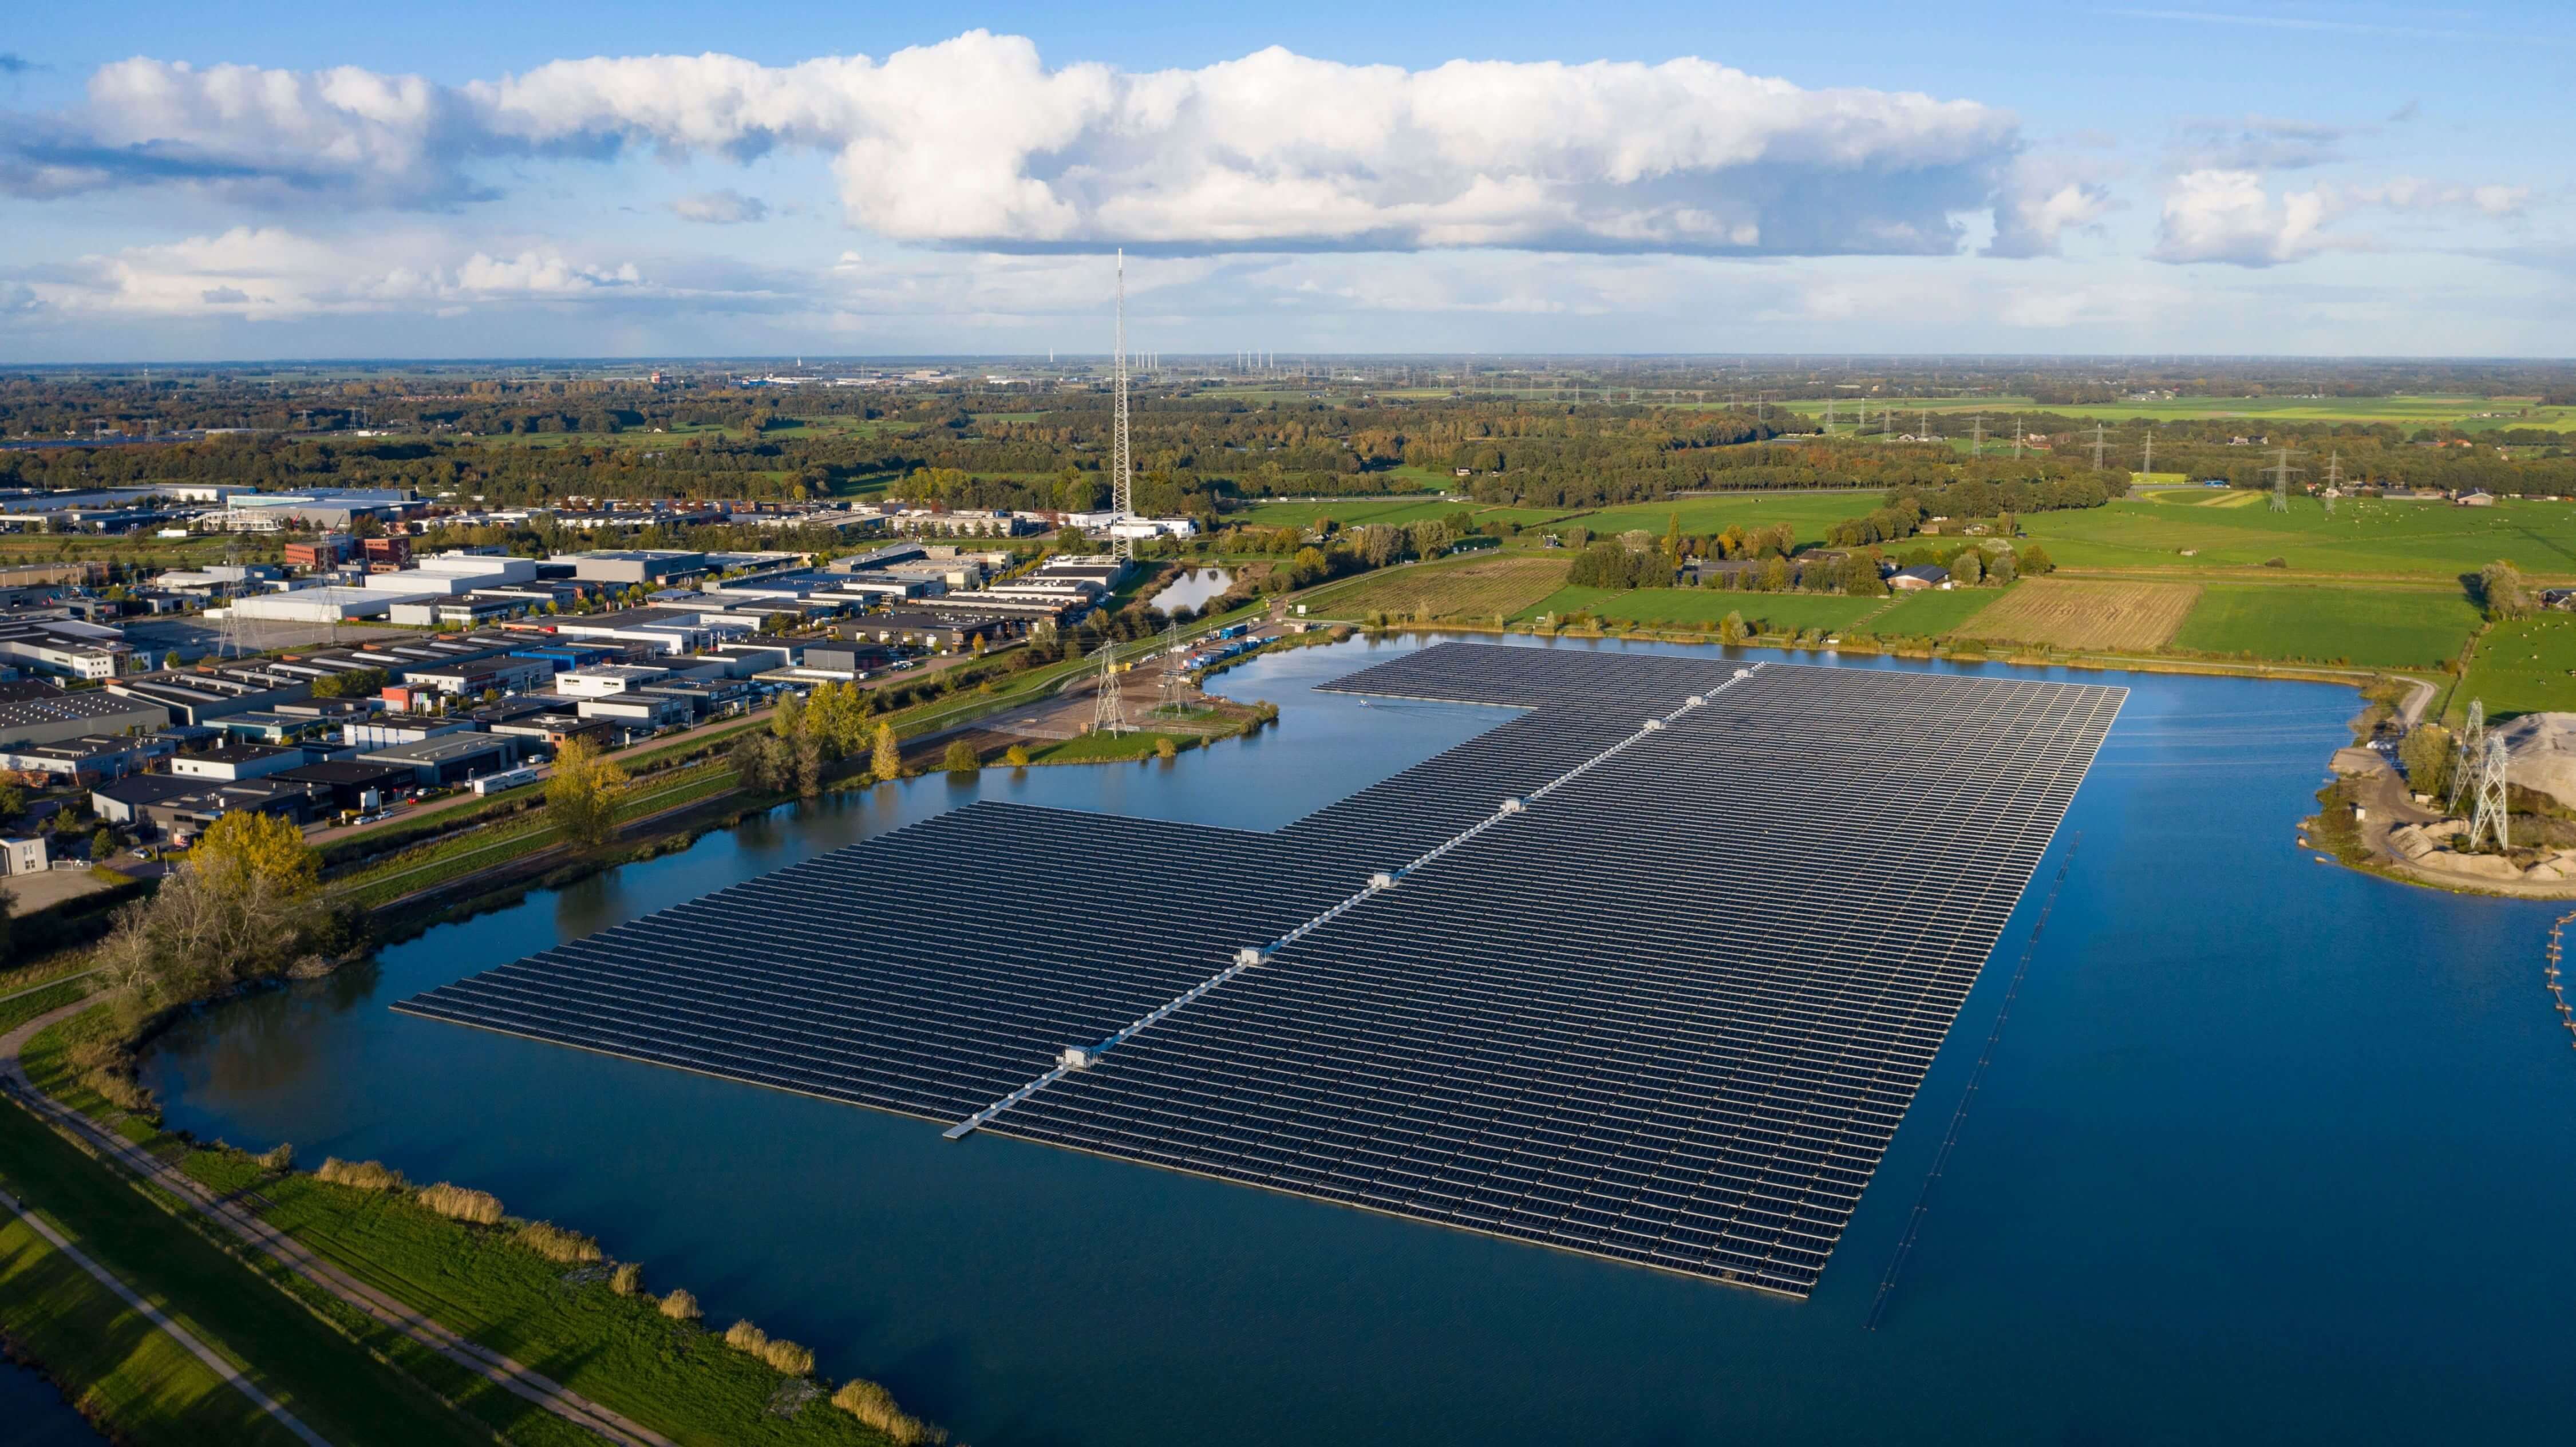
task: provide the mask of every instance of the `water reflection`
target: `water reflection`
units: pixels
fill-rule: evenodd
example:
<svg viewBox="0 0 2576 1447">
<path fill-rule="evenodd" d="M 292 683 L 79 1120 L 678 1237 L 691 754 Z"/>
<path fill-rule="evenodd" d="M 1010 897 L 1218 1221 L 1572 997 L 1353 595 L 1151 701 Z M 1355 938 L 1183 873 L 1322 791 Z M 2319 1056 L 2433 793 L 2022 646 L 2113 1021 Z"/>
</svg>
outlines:
<svg viewBox="0 0 2576 1447">
<path fill-rule="evenodd" d="M 1229 570 L 1210 567 L 1183 570 L 1149 599 L 1149 607 L 1169 611 L 1182 607 L 1197 608 L 1225 593 L 1232 585 L 1233 575 Z"/>
</svg>

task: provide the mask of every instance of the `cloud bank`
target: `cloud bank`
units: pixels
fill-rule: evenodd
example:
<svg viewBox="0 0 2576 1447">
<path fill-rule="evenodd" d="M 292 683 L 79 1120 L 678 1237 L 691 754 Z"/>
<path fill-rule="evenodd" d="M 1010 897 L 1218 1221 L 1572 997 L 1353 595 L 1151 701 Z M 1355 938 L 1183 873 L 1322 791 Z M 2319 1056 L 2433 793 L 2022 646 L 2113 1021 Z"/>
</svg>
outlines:
<svg viewBox="0 0 2576 1447">
<path fill-rule="evenodd" d="M 1414 250 L 1467 247 L 1734 255 L 1938 254 L 1959 248 L 1958 213 L 1995 209 L 2007 254 L 2037 254 L 2098 212 L 2101 199 L 2063 181 L 2033 195 L 2016 163 L 2025 145 L 2011 113 L 1971 101 L 1859 88 L 1812 89 L 1694 58 L 1656 64 L 1455 62 L 1424 70 L 1319 61 L 1276 48 L 1196 69 L 1128 73 L 1089 63 L 1049 69 L 1030 40 L 975 31 L 932 46 L 774 67 L 720 54 L 567 60 L 460 87 L 350 67 L 302 72 L 136 58 L 100 68 L 75 112 L 0 118 L 0 188 L 31 198 L 171 183 L 205 187 L 253 205 L 325 194 L 377 208 L 452 208 L 496 195 L 496 164 L 513 159 L 608 160 L 633 151 L 746 159 L 782 149 L 828 154 L 847 221 L 893 241 L 981 250 Z"/>
<path fill-rule="evenodd" d="M 2328 230 L 2332 222 L 2362 211 L 2499 219 L 2519 216 L 2533 195 L 2529 187 L 2498 185 L 2473 186 L 2404 176 L 2376 185 L 2318 185 L 2273 196 L 2259 171 L 2204 168 L 2175 176 L 2166 190 L 2154 259 L 2170 263 L 2217 262 L 2257 268 L 2290 262 L 2330 250 L 2367 250 L 2378 244 L 2369 234 Z"/>
</svg>

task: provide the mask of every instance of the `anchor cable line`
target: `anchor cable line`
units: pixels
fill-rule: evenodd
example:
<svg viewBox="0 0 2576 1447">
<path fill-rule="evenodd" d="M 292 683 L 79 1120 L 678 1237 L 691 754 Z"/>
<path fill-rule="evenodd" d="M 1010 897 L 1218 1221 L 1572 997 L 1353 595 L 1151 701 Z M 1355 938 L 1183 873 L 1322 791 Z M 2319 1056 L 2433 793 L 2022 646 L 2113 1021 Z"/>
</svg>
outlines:
<svg viewBox="0 0 2576 1447">
<path fill-rule="evenodd" d="M 2549 933 L 2544 976 L 2545 987 L 2553 998 L 2560 1021 L 2572 1037 L 2576 1037 L 2576 1009 L 2571 1007 L 2562 983 L 2563 933 L 2569 923 L 2576 920 L 2576 911 L 2556 918 Z M 2576 1038 L 2571 1038 L 2571 1045 L 2576 1045 Z"/>
<path fill-rule="evenodd" d="M 1075 1071 L 1089 1068 L 1133 1037 L 1396 884 L 1400 880 L 1520 814 L 1539 801 L 1661 731 L 1766 665 L 1758 663 L 1737 669 L 1731 677 L 1705 693 L 1693 695 L 1671 713 L 1647 719 L 1637 730 L 1523 796 L 1508 798 L 1491 814 L 1444 840 L 1400 868 L 1375 874 L 1362 888 L 1292 928 L 1266 946 L 1240 949 L 1229 966 L 1152 1010 L 1095 1045 L 1067 1047 L 1052 1068 L 943 1132 L 947 1139 L 959 1141 Z"/>
<path fill-rule="evenodd" d="M 1928 1211 L 1931 1196 L 1962 1133 L 1966 1117 L 1992 1059 L 2042 933 L 2051 914 L 2082 838 L 2080 830 L 2072 838 L 2010 981 L 1988 1037 L 1974 1067 L 1909 1218 L 1908 1225 L 1883 1276 L 1864 1327 L 1869 1331 L 1877 1331 L 1897 1281 L 1911 1254 Z"/>
</svg>

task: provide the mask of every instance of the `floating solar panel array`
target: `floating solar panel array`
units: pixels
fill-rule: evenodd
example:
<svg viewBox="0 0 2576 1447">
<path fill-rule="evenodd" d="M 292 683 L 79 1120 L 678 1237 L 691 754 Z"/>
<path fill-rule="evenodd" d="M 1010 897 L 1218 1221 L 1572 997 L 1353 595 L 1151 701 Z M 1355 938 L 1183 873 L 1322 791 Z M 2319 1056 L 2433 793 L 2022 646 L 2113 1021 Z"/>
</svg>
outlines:
<svg viewBox="0 0 2576 1447">
<path fill-rule="evenodd" d="M 2123 690 L 2045 682 L 1447 643 L 1343 679 L 1335 691 L 1518 706 L 1508 723 L 1274 834 L 1258 834 L 981 803 L 406 1001 L 412 1012 L 1457 1226 L 1801 1296 L 1812 1286 L 2117 712 Z"/>
</svg>

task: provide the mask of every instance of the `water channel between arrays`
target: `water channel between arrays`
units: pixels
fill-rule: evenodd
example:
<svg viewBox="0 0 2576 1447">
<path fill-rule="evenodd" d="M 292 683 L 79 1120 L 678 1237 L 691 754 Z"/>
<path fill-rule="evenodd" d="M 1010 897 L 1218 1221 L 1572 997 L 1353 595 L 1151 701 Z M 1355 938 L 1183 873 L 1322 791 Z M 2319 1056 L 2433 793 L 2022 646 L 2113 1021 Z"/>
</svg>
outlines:
<svg viewBox="0 0 2576 1447">
<path fill-rule="evenodd" d="M 979 1445 L 1812 1441 L 2560 1441 L 2576 1388 L 2576 1271 L 2562 1245 L 2576 1190 L 2576 1062 L 2538 984 L 2548 904 L 2461 899 L 2321 866 L 2291 841 L 2356 700 L 2350 689 L 2245 680 L 2051 671 L 2133 693 L 1812 1300 L 1803 1303 L 1000 1138 L 951 1143 L 924 1123 L 392 1014 L 385 1006 L 421 990 L 981 797 L 1262 829 L 1280 825 L 1492 726 L 1501 710 L 1317 695 L 1309 688 L 1415 642 L 1351 643 L 1264 658 L 1219 680 L 1223 692 L 1280 704 L 1280 729 L 1163 764 L 995 770 L 970 783 L 936 777 L 776 812 L 690 849 L 411 940 L 336 978 L 215 1008 L 164 1039 L 147 1072 L 176 1125 L 245 1145 L 383 1159 L 414 1177 L 491 1188 L 515 1211 L 582 1227 L 660 1282 L 817 1347 L 826 1372 L 869 1375 Z M 1864 1330 L 1871 1300 L 2057 869 L 2080 831 L 2072 867 L 1882 1329 Z M 1725 903 L 1676 900 L 1721 923 Z"/>
</svg>

